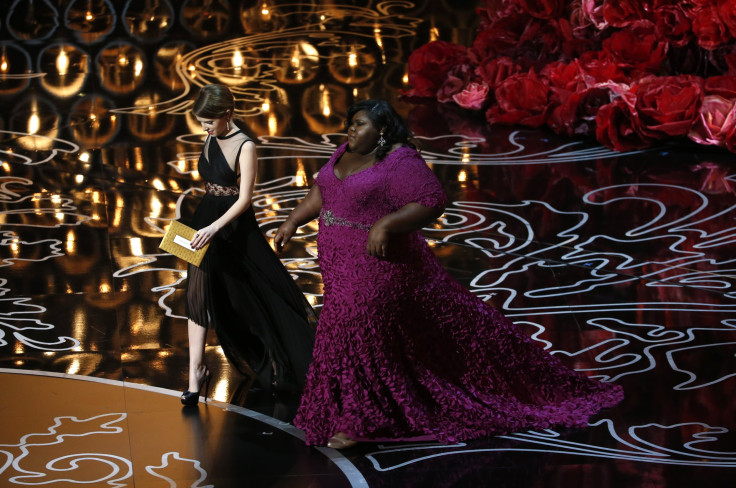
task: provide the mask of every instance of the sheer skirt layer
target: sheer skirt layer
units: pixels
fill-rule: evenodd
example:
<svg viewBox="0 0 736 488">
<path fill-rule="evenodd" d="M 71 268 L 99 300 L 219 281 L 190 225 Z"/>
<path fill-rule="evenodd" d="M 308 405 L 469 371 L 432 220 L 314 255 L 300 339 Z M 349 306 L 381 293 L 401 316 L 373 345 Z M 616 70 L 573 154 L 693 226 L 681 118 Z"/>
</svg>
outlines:
<svg viewBox="0 0 736 488">
<path fill-rule="evenodd" d="M 190 265 L 188 269 L 187 292 L 187 316 L 199 325 L 213 328 L 228 360 L 243 374 L 249 376 L 255 373 L 261 386 L 295 392 L 301 391 L 311 357 L 316 319 L 314 312 L 299 288 L 284 267 L 261 233 L 254 216 L 251 208 L 215 236 L 199 268 Z M 192 226 L 199 229 L 213 221 L 227 209 L 237 197 L 218 197 L 206 196 L 194 216 Z"/>
</svg>

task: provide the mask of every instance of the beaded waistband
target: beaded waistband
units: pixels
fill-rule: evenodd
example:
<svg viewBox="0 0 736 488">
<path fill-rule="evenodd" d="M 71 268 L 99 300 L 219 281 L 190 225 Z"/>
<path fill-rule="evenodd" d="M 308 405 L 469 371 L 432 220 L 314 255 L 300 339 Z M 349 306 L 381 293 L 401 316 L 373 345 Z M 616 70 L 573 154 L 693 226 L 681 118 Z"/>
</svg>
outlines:
<svg viewBox="0 0 736 488">
<path fill-rule="evenodd" d="M 205 182 L 205 189 L 207 194 L 215 196 L 231 196 L 239 194 L 239 188 L 235 186 L 223 186 L 213 183 L 209 182 Z"/>
<path fill-rule="evenodd" d="M 339 217 L 335 216 L 331 210 L 324 210 L 319 214 L 326 226 L 336 225 L 368 230 L 372 229 L 370 225 L 363 224 L 350 221 L 344 218 Z"/>
</svg>

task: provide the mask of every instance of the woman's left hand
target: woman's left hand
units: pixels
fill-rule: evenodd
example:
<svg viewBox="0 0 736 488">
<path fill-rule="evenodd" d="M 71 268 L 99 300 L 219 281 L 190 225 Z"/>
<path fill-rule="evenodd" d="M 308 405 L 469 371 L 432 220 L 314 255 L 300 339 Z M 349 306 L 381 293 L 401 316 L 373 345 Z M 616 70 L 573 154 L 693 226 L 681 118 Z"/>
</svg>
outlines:
<svg viewBox="0 0 736 488">
<path fill-rule="evenodd" d="M 366 248 L 368 254 L 378 258 L 383 258 L 387 257 L 390 235 L 384 224 L 380 220 L 374 224 L 371 229 L 368 236 Z"/>
<path fill-rule="evenodd" d="M 209 243 L 217 232 L 219 230 L 212 224 L 208 226 L 198 230 L 194 235 L 190 243 L 191 247 L 196 250 L 200 249 Z"/>
</svg>

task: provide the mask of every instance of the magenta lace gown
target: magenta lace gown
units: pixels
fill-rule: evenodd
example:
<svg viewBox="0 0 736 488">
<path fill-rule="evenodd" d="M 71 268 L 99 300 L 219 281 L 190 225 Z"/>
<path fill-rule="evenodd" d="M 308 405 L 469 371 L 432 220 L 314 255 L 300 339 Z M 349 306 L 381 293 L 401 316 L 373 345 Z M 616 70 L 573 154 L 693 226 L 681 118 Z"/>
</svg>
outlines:
<svg viewBox="0 0 736 488">
<path fill-rule="evenodd" d="M 332 434 L 341 431 L 359 440 L 417 437 L 449 442 L 540 428 L 585 426 L 592 415 L 619 402 L 624 397 L 620 386 L 594 381 L 569 368 L 549 354 L 496 309 L 474 296 L 444 270 L 418 231 L 392 238 L 389 259 L 379 259 L 366 254 L 367 231 L 375 221 L 411 202 L 442 208 L 446 199 L 440 184 L 418 153 L 409 147 L 400 148 L 373 166 L 340 180 L 334 175 L 334 163 L 346 150 L 343 144 L 321 170 L 316 180 L 323 202 L 318 238 L 319 258 L 324 280 L 324 306 L 320 315 L 314 351 L 295 425 L 305 431 L 307 444 L 324 445 Z"/>
</svg>

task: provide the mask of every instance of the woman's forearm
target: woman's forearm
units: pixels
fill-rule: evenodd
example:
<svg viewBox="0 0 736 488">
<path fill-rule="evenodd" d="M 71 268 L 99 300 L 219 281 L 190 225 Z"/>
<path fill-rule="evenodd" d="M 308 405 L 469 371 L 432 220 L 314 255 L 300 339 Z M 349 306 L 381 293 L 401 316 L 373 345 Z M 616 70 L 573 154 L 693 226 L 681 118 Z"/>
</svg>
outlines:
<svg viewBox="0 0 736 488">
<path fill-rule="evenodd" d="M 321 194 L 318 187 L 315 184 L 310 190 L 307 195 L 292 211 L 285 221 L 277 230 L 274 236 L 274 246 L 277 252 L 280 252 L 296 232 L 298 227 L 305 224 L 318 216 L 321 210 L 322 204 Z"/>
<path fill-rule="evenodd" d="M 295 207 L 287 218 L 287 222 L 296 226 L 299 227 L 318 217 L 322 207 L 321 195 L 318 188 L 315 184 L 310 190 L 305 198 Z"/>
<path fill-rule="evenodd" d="M 444 208 L 429 207 L 421 205 L 417 203 L 409 203 L 395 212 L 387 215 L 380 219 L 376 224 L 380 224 L 388 233 L 404 233 L 414 231 L 422 228 L 439 217 L 443 212 Z"/>
<path fill-rule="evenodd" d="M 243 195 L 242 192 L 237 201 L 221 216 L 212 223 L 218 231 L 222 229 L 248 209 L 250 207 L 252 200 L 252 194 Z"/>
</svg>

